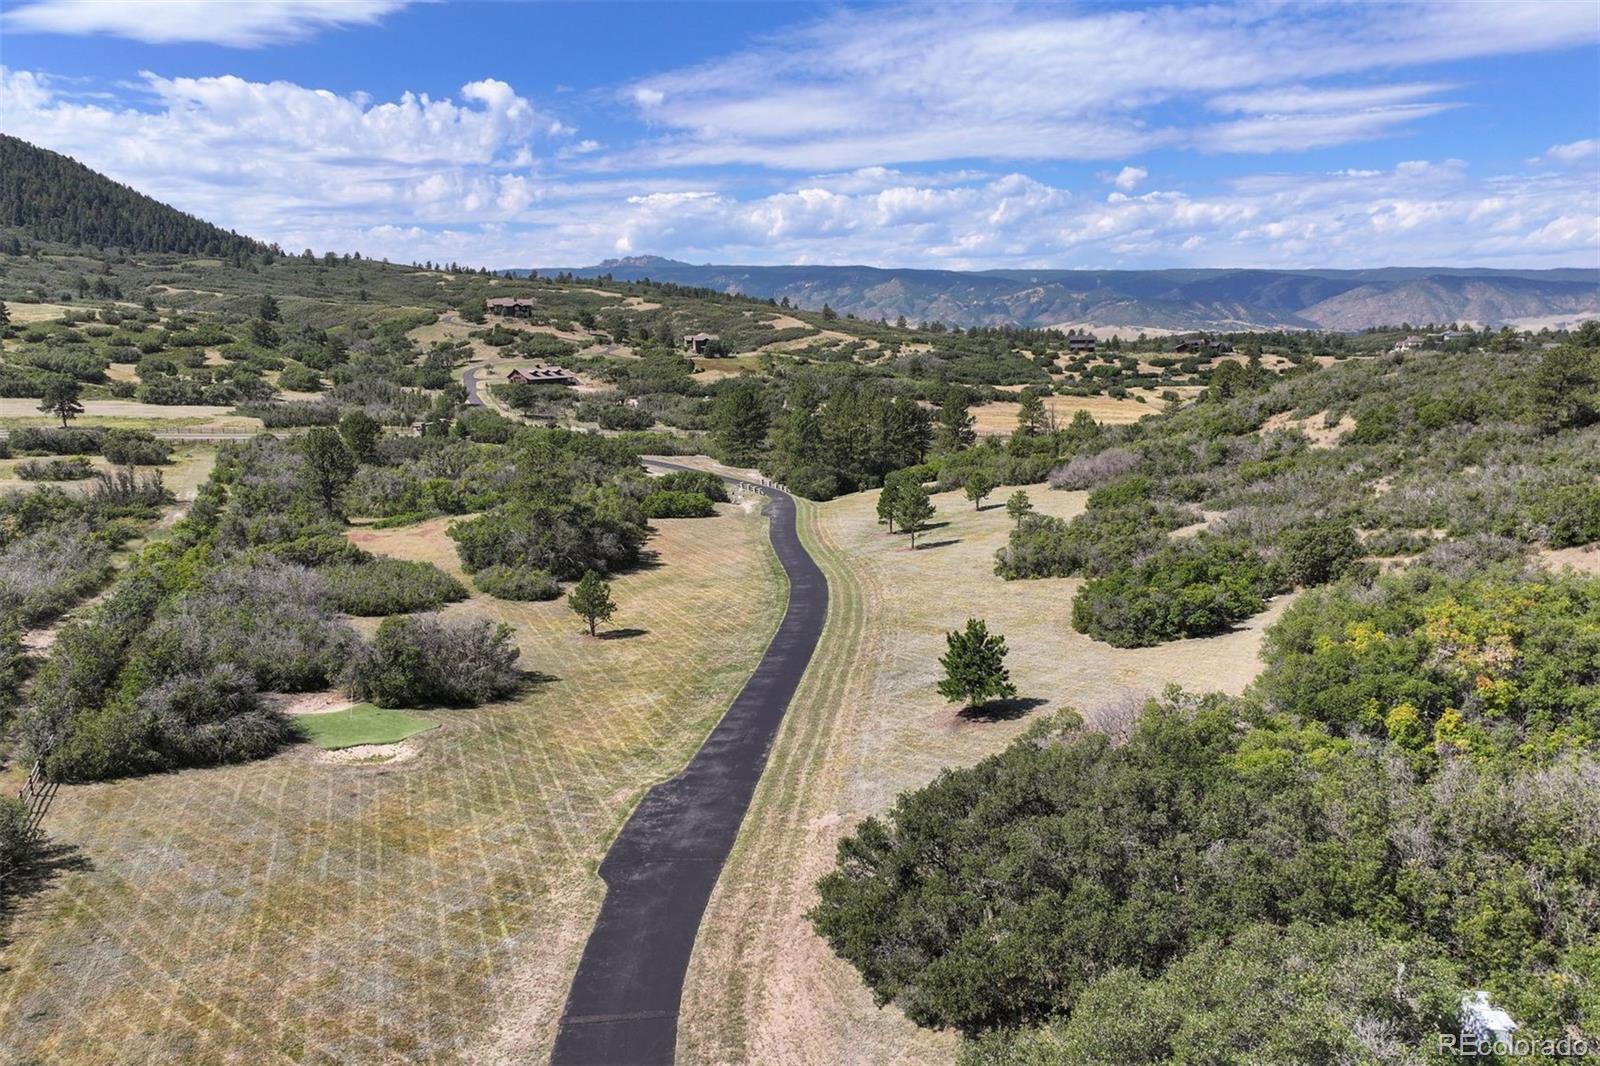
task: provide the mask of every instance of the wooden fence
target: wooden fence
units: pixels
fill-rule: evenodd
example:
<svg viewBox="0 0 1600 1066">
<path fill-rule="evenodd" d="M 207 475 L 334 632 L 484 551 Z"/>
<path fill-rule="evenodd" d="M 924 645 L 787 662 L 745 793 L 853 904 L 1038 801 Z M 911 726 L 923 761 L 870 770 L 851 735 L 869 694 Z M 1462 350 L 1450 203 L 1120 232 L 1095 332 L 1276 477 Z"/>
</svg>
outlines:
<svg viewBox="0 0 1600 1066">
<path fill-rule="evenodd" d="M 28 809 L 27 830 L 36 835 L 58 787 L 58 783 L 45 779 L 42 760 L 35 762 L 17 796 Z"/>
</svg>

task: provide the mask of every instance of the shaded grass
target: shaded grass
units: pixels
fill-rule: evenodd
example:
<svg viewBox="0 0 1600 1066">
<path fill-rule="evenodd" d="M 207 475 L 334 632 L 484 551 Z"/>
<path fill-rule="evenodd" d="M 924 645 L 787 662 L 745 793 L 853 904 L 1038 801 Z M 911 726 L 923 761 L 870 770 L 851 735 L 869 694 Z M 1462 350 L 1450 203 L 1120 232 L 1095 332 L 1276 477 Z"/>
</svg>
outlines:
<svg viewBox="0 0 1600 1066">
<path fill-rule="evenodd" d="M 775 630 L 786 592 L 767 542 L 766 519 L 727 507 L 716 521 L 667 525 L 652 541 L 662 565 L 613 579 L 618 624 L 647 631 L 624 641 L 589 641 L 565 603 L 510 603 L 478 596 L 443 610 L 513 623 L 524 667 L 558 679 L 532 686 L 516 699 L 475 709 L 428 712 L 446 727 L 419 737 L 416 759 L 383 765 L 335 764 L 300 746 L 263 762 L 61 789 L 46 825 L 53 838 L 80 849 L 94 868 L 68 874 L 18 908 L 0 982 L 0 1062 L 328 1063 L 414 1061 L 535 1062 L 547 1057 L 565 993 L 604 890 L 594 870 L 625 814 L 648 785 L 680 770 L 748 676 Z M 374 551 L 433 562 L 459 575 L 444 519 L 401 529 L 351 531 Z"/>
<path fill-rule="evenodd" d="M 302 738 L 324 750 L 335 750 L 366 744 L 396 743 L 416 734 L 439 727 L 437 721 L 399 711 L 379 708 L 369 703 L 361 703 L 345 710 L 297 716 L 294 723 Z"/>
</svg>

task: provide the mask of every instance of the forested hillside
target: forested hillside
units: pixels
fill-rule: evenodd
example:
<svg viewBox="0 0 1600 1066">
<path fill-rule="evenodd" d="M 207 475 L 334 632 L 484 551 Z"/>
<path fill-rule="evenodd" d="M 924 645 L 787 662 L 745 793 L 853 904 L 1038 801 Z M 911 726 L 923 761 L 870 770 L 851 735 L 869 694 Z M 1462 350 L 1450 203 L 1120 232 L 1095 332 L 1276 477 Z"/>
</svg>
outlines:
<svg viewBox="0 0 1600 1066">
<path fill-rule="evenodd" d="M 260 251 L 263 245 L 167 206 L 125 185 L 119 184 L 66 156 L 33 146 L 15 137 L 0 135 L 0 227 L 17 228 L 40 240 L 144 252 L 166 252 L 213 256 L 229 256 Z"/>
</svg>

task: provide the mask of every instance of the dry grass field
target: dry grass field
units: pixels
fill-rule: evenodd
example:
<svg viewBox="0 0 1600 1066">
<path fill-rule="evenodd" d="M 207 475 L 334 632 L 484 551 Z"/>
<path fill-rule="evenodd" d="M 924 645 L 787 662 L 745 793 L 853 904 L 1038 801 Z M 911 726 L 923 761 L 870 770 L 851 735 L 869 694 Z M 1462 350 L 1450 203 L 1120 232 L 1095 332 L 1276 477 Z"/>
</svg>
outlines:
<svg viewBox="0 0 1600 1066">
<path fill-rule="evenodd" d="M 1093 719 L 1095 708 L 1175 682 L 1197 689 L 1241 690 L 1256 673 L 1261 632 L 1287 605 L 1284 599 L 1236 633 L 1149 649 L 1118 650 L 1073 633 L 1066 619 L 1078 579 L 1004 582 L 992 574 L 993 551 L 1005 541 L 1009 521 L 999 503 L 1005 489 L 979 514 L 956 492 L 935 497 L 939 523 L 915 554 L 875 524 L 873 492 L 801 509 L 803 534 L 831 581 L 832 613 L 815 661 L 792 707 L 747 821 L 705 918 L 686 986 L 679 1041 L 680 1061 L 688 1063 L 928 1063 L 954 1059 L 956 1037 L 917 1029 L 892 1007 L 879 1010 L 854 972 L 812 934 L 803 914 L 814 901 L 814 882 L 831 867 L 837 838 L 863 816 L 885 810 L 900 790 L 925 783 L 945 767 L 970 764 L 1010 743 L 1033 717 L 1070 704 Z M 972 615 L 1008 638 L 1010 671 L 1022 698 L 1042 702 L 1001 721 L 972 719 L 957 714 L 934 690 L 945 633 Z M 1038 510 L 1067 517 L 1082 510 L 1086 494 L 1053 492 L 1039 485 L 1029 492 Z"/>
<path fill-rule="evenodd" d="M 108 428 L 144 429 L 156 432 L 230 433 L 258 431 L 262 425 L 259 419 L 231 414 L 232 407 L 201 405 L 157 405 L 128 400 L 84 400 L 84 412 L 73 421 L 75 427 L 98 426 Z M 59 420 L 44 414 L 38 410 L 38 400 L 30 398 L 2 398 L 0 402 L 0 428 L 12 429 L 27 426 L 60 426 Z"/>
<path fill-rule="evenodd" d="M 1117 399 L 1105 396 L 1082 397 L 1055 395 L 1046 398 L 1046 406 L 1063 426 L 1079 411 L 1086 411 L 1099 422 L 1106 424 L 1127 424 L 1135 422 L 1147 415 L 1159 413 L 1164 405 L 1158 398 L 1150 397 L 1143 404 L 1133 399 Z M 976 430 L 980 435 L 1009 434 L 1015 431 L 1020 403 L 1007 401 L 997 401 L 972 407 Z"/>
<path fill-rule="evenodd" d="M 450 609 L 512 622 L 526 667 L 541 676 L 518 700 L 477 709 L 429 711 L 442 727 L 406 741 L 398 759 L 336 758 L 302 744 L 264 762 L 61 789 L 47 823 L 59 867 L 52 881 L 23 899 L 0 944 L 0 1061 L 67 1063 L 535 1062 L 547 1055 L 566 988 L 602 895 L 595 869 L 611 836 L 647 786 L 679 769 L 741 686 L 777 625 L 786 589 L 766 540 L 765 518 L 730 505 L 716 519 L 667 521 L 651 543 L 659 563 L 615 580 L 617 639 L 587 639 L 564 602 L 517 604 L 475 598 Z M 408 528 L 351 534 L 375 550 L 455 566 L 443 519 Z"/>
</svg>

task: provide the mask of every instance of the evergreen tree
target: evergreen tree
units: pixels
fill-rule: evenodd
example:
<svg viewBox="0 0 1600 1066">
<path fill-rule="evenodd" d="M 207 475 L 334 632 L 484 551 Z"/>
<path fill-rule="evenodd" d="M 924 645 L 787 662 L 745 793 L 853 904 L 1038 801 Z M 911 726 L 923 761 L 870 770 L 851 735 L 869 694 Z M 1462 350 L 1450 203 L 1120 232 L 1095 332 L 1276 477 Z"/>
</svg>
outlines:
<svg viewBox="0 0 1600 1066">
<path fill-rule="evenodd" d="M 920 484 L 907 482 L 895 493 L 892 508 L 893 521 L 899 524 L 902 531 L 910 535 L 912 551 L 916 549 L 916 536 L 934 514 L 936 509 L 926 489 Z"/>
<path fill-rule="evenodd" d="M 732 462 L 749 462 L 760 455 L 766 444 L 768 421 L 760 383 L 753 379 L 741 378 L 724 386 L 713 399 L 710 409 L 710 426 L 713 438 Z"/>
<path fill-rule="evenodd" d="M 59 417 L 65 430 L 69 420 L 84 412 L 84 407 L 79 401 L 82 386 L 76 379 L 62 375 L 54 375 L 45 382 L 38 410 Z"/>
<path fill-rule="evenodd" d="M 346 445 L 338 430 L 326 426 L 313 428 L 307 433 L 302 443 L 302 450 L 306 460 L 306 475 L 311 491 L 330 515 L 341 515 L 338 504 L 340 496 L 356 471 L 358 464 Z"/>
<path fill-rule="evenodd" d="M 376 457 L 377 444 L 382 435 L 381 424 L 361 409 L 350 409 L 340 418 L 339 429 L 340 435 L 353 457 L 360 462 L 372 462 Z"/>
<path fill-rule="evenodd" d="M 1029 514 L 1033 512 L 1033 506 L 1027 492 L 1023 490 L 1017 490 L 1007 499 L 1006 506 L 1007 515 L 1019 524 Z"/>
<path fill-rule="evenodd" d="M 1004 665 L 1007 649 L 1004 636 L 988 633 L 985 621 L 969 618 L 963 630 L 947 633 L 947 653 L 939 659 L 946 676 L 937 685 L 938 692 L 952 702 L 960 700 L 967 707 L 978 706 L 996 698 L 1015 698 L 1016 690 Z"/>
<path fill-rule="evenodd" d="M 952 389 L 947 393 L 935 419 L 934 439 L 935 447 L 940 451 L 948 452 L 959 451 L 972 445 L 976 439 L 974 418 L 969 411 L 969 397 L 964 389 Z"/>
<path fill-rule="evenodd" d="M 1048 416 L 1043 396 L 1036 391 L 1028 390 L 1022 394 L 1017 419 L 1017 435 L 1024 437 L 1034 437 L 1043 433 L 1048 427 Z"/>
<path fill-rule="evenodd" d="M 995 478 L 987 470 L 977 469 L 968 474 L 964 484 L 965 496 L 975 504 L 975 510 L 981 510 L 983 500 L 992 493 L 997 486 Z"/>
<path fill-rule="evenodd" d="M 263 294 L 258 303 L 258 317 L 264 322 L 275 322 L 280 320 L 280 309 L 277 299 L 269 294 Z"/>
<path fill-rule="evenodd" d="M 568 603 L 572 610 L 585 620 L 590 637 L 597 636 L 597 623 L 610 620 L 618 606 L 610 599 L 610 585 L 593 569 L 586 571 L 580 581 L 568 595 Z"/>
</svg>

